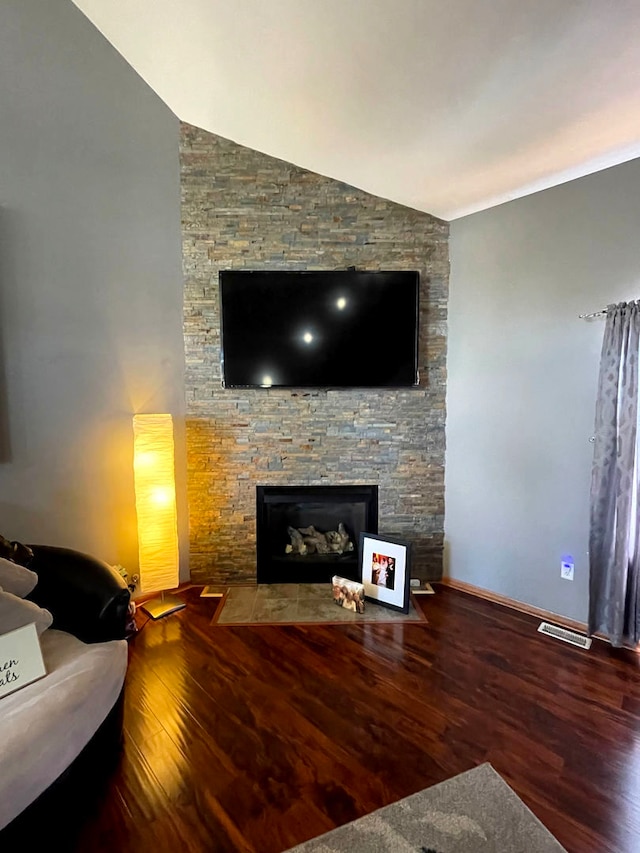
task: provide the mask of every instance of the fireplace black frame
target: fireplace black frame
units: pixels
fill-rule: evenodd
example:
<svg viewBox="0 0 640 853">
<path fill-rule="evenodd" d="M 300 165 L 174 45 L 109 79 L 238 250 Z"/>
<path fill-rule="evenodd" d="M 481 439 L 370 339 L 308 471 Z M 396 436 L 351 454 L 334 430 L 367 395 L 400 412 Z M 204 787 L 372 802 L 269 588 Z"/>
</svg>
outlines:
<svg viewBox="0 0 640 853">
<path fill-rule="evenodd" d="M 376 534 L 378 530 L 378 485 L 343 485 L 319 486 L 256 486 L 256 529 L 257 583 L 329 583 L 332 576 L 336 574 L 349 579 L 360 580 L 359 546 L 360 533 L 364 532 Z M 340 504 L 359 505 L 357 513 L 361 520 L 348 531 L 354 544 L 354 551 L 340 555 L 304 556 L 288 555 L 284 553 L 285 540 L 281 537 L 275 544 L 273 531 L 269 531 L 269 514 L 277 506 L 300 506 L 303 517 L 305 505 L 324 504 L 334 507 L 335 520 L 342 520 L 337 509 Z M 313 520 L 304 520 L 299 526 L 311 524 Z"/>
</svg>

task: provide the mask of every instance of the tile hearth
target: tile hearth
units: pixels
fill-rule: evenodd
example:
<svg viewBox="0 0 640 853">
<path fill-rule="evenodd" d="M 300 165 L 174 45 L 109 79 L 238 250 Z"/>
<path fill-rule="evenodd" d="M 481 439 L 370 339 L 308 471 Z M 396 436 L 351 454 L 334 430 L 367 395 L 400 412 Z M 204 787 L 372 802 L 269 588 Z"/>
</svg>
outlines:
<svg viewBox="0 0 640 853">
<path fill-rule="evenodd" d="M 409 614 L 403 614 L 367 601 L 364 615 L 338 607 L 332 600 L 331 584 L 262 584 L 250 586 L 237 586 L 227 588 L 224 599 L 219 605 L 213 621 L 217 625 L 248 624 L 303 623 L 413 622 L 424 622 L 424 617 L 411 602 Z"/>
</svg>

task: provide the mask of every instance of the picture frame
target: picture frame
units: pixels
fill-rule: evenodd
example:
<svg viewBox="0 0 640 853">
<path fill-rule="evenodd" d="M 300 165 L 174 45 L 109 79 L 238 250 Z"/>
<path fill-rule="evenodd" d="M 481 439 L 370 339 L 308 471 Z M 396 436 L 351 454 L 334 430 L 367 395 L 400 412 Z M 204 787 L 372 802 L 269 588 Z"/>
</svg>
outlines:
<svg viewBox="0 0 640 853">
<path fill-rule="evenodd" d="M 399 539 L 362 532 L 359 539 L 359 548 L 361 579 L 365 590 L 365 599 L 403 613 L 408 613 L 410 601 L 410 543 Z"/>
<path fill-rule="evenodd" d="M 334 575 L 332 578 L 332 594 L 334 603 L 348 610 L 361 614 L 365 612 L 365 591 L 362 583 Z"/>
</svg>

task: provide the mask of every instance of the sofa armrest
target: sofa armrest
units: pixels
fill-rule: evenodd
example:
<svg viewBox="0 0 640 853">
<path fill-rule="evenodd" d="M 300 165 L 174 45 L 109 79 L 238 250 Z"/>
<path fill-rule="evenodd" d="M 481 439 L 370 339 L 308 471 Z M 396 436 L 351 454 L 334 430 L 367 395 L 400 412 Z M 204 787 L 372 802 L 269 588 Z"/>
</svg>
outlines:
<svg viewBox="0 0 640 853">
<path fill-rule="evenodd" d="M 105 562 L 75 550 L 51 546 L 29 545 L 35 553 L 28 567 L 38 575 L 38 583 L 28 598 L 51 612 L 53 616 L 53 627 L 67 632 L 88 643 L 125 638 L 130 592 L 123 578 Z"/>
</svg>

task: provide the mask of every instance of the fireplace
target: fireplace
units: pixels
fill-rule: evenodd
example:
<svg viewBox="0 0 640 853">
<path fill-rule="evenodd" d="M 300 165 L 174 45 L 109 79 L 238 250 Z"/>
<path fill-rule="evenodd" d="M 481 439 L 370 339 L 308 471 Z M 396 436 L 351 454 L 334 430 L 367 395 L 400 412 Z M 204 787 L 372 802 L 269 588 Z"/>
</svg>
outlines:
<svg viewBox="0 0 640 853">
<path fill-rule="evenodd" d="M 329 583 L 334 574 L 354 580 L 359 579 L 359 537 L 361 532 L 378 533 L 378 485 L 340 485 L 336 486 L 257 486 L 257 583 Z M 322 553 L 312 544 L 307 548 L 293 548 L 290 530 L 303 531 L 312 527 L 321 534 L 339 531 L 340 525 L 344 526 L 344 531 L 353 548 Z"/>
</svg>

